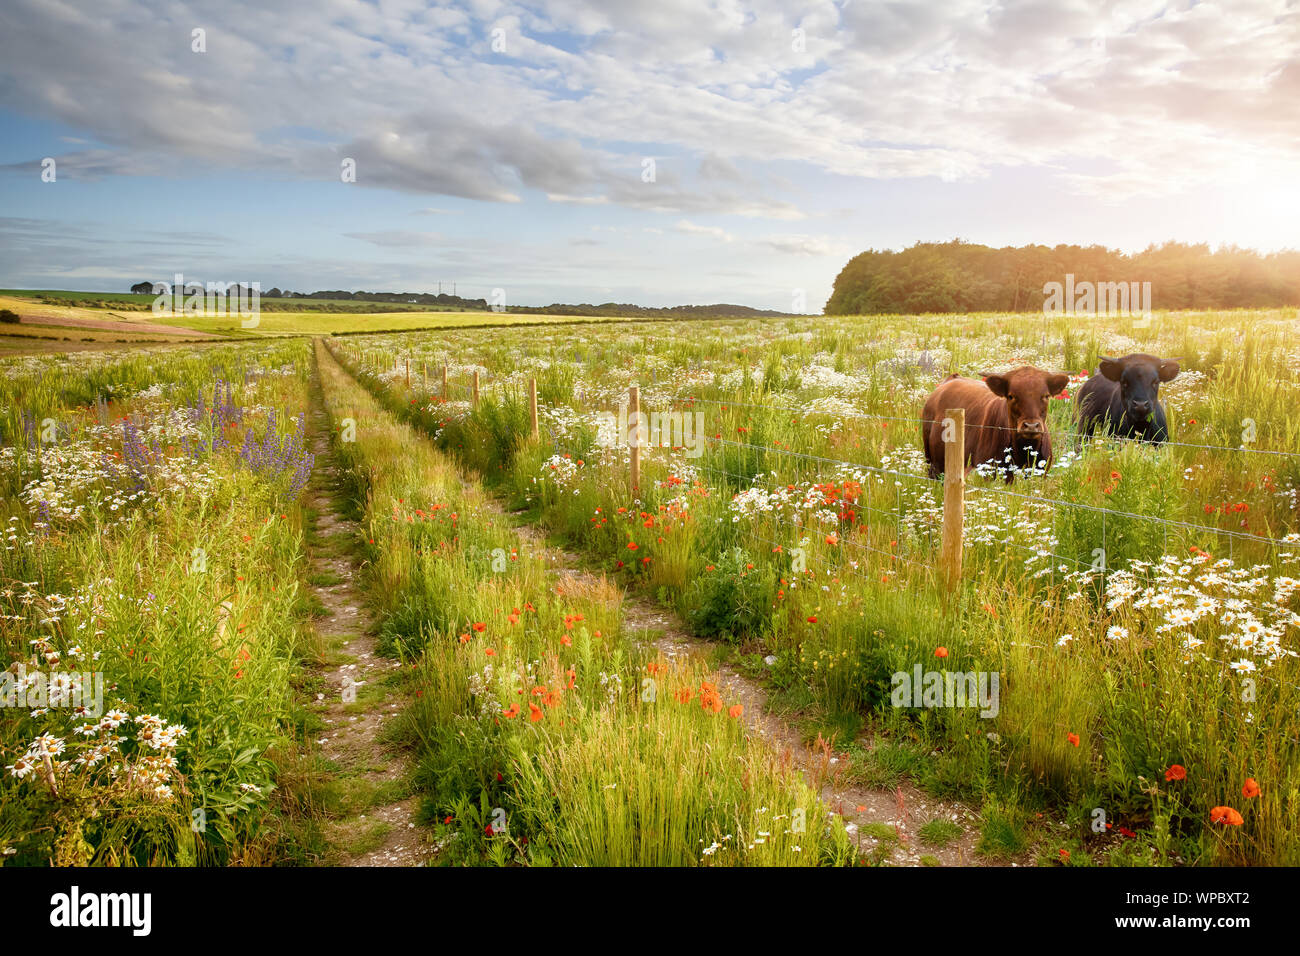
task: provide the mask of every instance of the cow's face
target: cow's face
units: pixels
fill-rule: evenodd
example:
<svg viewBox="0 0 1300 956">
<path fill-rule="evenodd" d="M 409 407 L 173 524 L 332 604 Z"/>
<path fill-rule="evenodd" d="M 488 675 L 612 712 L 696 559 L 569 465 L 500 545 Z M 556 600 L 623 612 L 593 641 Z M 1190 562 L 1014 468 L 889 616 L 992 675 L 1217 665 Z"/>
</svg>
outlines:
<svg viewBox="0 0 1300 956">
<path fill-rule="evenodd" d="M 1169 382 L 1179 374 L 1180 366 L 1176 360 L 1163 360 L 1146 354 L 1134 354 L 1118 359 L 1101 358 L 1099 368 L 1104 377 L 1119 384 L 1121 401 L 1124 417 L 1128 424 L 1139 427 L 1145 427 L 1156 409 L 1160 382 Z"/>
<path fill-rule="evenodd" d="M 1022 367 L 1007 373 L 985 376 L 984 381 L 992 392 L 1006 400 L 1009 422 L 1018 439 L 1036 445 L 1047 435 L 1046 418 L 1051 397 L 1062 392 L 1068 383 L 1068 377 L 1063 374 L 1050 374 L 1033 367 Z"/>
</svg>

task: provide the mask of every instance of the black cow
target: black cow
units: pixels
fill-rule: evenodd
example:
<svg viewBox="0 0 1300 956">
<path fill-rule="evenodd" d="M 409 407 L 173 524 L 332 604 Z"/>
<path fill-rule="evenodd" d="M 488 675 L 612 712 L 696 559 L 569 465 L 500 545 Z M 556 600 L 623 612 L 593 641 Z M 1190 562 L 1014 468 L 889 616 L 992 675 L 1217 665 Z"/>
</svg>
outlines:
<svg viewBox="0 0 1300 956">
<path fill-rule="evenodd" d="M 1176 360 L 1163 360 L 1151 355 L 1138 353 L 1125 356 L 1119 359 L 1101 358 L 1099 372 L 1086 381 L 1075 397 L 1081 433 L 1090 438 L 1096 428 L 1101 427 L 1119 436 L 1157 443 L 1169 440 L 1166 415 L 1158 400 L 1159 383 L 1171 381 L 1179 374 L 1180 366 Z"/>
</svg>

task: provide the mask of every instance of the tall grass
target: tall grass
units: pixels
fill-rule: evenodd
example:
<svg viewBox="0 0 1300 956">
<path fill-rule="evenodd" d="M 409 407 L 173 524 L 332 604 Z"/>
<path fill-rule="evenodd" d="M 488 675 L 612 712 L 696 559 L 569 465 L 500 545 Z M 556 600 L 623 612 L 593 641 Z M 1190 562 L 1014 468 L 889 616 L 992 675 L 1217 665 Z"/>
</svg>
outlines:
<svg viewBox="0 0 1300 956">
<path fill-rule="evenodd" d="M 413 389 L 378 363 L 355 365 L 369 387 L 612 576 L 676 606 L 701 632 L 777 655 L 773 676 L 794 700 L 826 715 L 865 714 L 898 740 L 919 740 L 933 755 L 921 773 L 927 786 L 996 806 L 1001 819 L 1024 821 L 1027 809 L 1065 814 L 1081 847 L 1117 861 L 1294 864 L 1300 857 L 1287 795 L 1300 786 L 1300 719 L 1289 702 L 1300 679 L 1295 661 L 1297 546 L 1252 540 L 1294 538 L 1300 526 L 1300 458 L 1230 448 L 1300 452 L 1294 398 L 1300 379 L 1294 309 L 1266 313 L 1159 314 L 1148 328 L 1122 321 L 1102 329 L 1011 316 L 823 318 L 804 323 L 755 320 L 639 330 L 538 331 L 527 338 L 490 333 L 365 339 L 369 354 L 407 354 L 489 369 L 478 408 Z M 966 576 L 959 594 L 945 595 L 934 572 L 941 509 L 939 490 L 922 476 L 915 420 L 925 393 L 949 370 L 970 374 L 1025 363 L 1077 373 L 1101 356 L 1131 351 L 1178 357 L 1185 373 L 1162 391 L 1174 442 L 1159 449 L 1103 439 L 1076 450 L 1070 402 L 1054 402 L 1049 419 L 1060 459 L 1050 475 L 1006 485 L 972 476 L 968 493 Z M 658 448 L 644 452 L 641 488 L 629 488 L 625 450 L 599 447 L 591 413 L 615 409 L 631 381 L 640 384 L 644 409 L 701 410 L 713 440 L 700 460 Z M 888 696 L 891 674 L 926 668 L 996 672 L 1003 692 L 998 717 L 980 720 L 967 708 L 894 708 Z M 516 394 L 534 375 L 546 397 L 541 441 L 527 443 Z M 1228 804 L 1243 812 L 1241 828 L 1212 823 L 1210 809 Z M 1089 829 L 1096 808 L 1114 825 L 1101 835 Z M 1242 794 L 1249 778 L 1261 786 L 1258 797 Z"/>
<path fill-rule="evenodd" d="M 281 812 L 281 772 L 302 773 L 286 763 L 306 718 L 296 702 L 296 674 L 314 647 L 303 590 L 302 518 L 292 475 L 277 466 L 252 467 L 240 454 L 245 430 L 260 442 L 289 434 L 283 425 L 305 406 L 307 349 L 278 346 L 117 358 L 89 368 L 54 359 L 28 360 L 0 386 L 8 422 L 51 416 L 59 425 L 54 437 L 13 433 L 2 453 L 7 548 L 0 555 L 0 646 L 6 667 L 55 675 L 88 672 L 103 675 L 103 711 L 78 714 L 66 707 L 0 709 L 0 847 L 14 864 L 146 865 L 256 863 L 307 858 L 313 852 L 302 820 Z M 224 418 L 193 406 L 219 379 L 232 382 Z M 145 736 L 150 715 L 179 735 L 160 745 Z"/>
<path fill-rule="evenodd" d="M 329 412 L 336 422 L 355 421 L 355 441 L 338 443 L 364 509 L 372 567 L 367 581 L 381 612 L 389 650 L 411 661 L 416 700 L 403 719 L 402 739 L 418 749 L 417 782 L 425 796 L 425 814 L 444 837 L 443 863 L 562 865 L 816 864 L 852 862 L 854 854 L 843 830 L 796 772 L 743 732 L 738 710 L 716 692 L 716 678 L 699 662 L 670 663 L 622 633 L 620 591 L 603 578 L 554 577 L 541 555 L 526 552 L 476 483 L 460 484 L 454 463 L 367 393 L 321 349 L 318 354 Z M 514 414 L 509 403 L 482 421 L 478 435 L 491 435 Z M 527 443 L 514 439 L 521 456 Z"/>
</svg>

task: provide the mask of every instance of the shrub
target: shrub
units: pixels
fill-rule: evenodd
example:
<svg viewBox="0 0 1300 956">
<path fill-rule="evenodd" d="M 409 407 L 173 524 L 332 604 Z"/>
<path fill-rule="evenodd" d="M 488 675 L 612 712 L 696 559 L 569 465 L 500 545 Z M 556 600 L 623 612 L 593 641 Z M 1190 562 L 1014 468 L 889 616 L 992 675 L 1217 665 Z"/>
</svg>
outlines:
<svg viewBox="0 0 1300 956">
<path fill-rule="evenodd" d="M 704 637 L 722 636 L 730 640 L 756 636 L 762 632 L 764 623 L 769 619 L 774 590 L 774 572 L 768 564 L 756 569 L 744 549 L 734 548 L 719 557 L 715 570 L 707 572 L 693 583 L 687 600 L 688 614 L 695 633 Z"/>
</svg>

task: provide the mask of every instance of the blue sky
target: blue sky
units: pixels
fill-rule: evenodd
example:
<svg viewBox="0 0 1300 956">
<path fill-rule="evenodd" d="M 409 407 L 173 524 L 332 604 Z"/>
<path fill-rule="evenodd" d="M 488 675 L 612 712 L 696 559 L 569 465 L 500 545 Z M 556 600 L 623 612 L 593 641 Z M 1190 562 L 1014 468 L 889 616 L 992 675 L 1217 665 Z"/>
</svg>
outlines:
<svg viewBox="0 0 1300 956">
<path fill-rule="evenodd" d="M 0 12 L 0 287 L 114 290 L 181 272 L 197 280 L 259 281 L 263 288 L 435 291 L 440 280 L 475 298 L 504 288 L 508 304 L 627 301 L 650 305 L 733 301 L 763 308 L 820 310 L 843 263 L 858 251 L 959 237 L 992 245 L 1071 242 L 1135 249 L 1168 239 L 1293 248 L 1300 205 L 1300 11 L 1283 3 L 1014 2 L 890 3 L 563 0 L 541 3 L 430 4 L 421 0 L 286 0 L 282 3 L 7 0 Z M 343 159 L 356 161 L 356 183 L 339 180 Z M 41 181 L 43 158 L 55 159 L 56 182 Z M 193 30 L 204 30 L 204 51 L 194 51 Z"/>
</svg>

